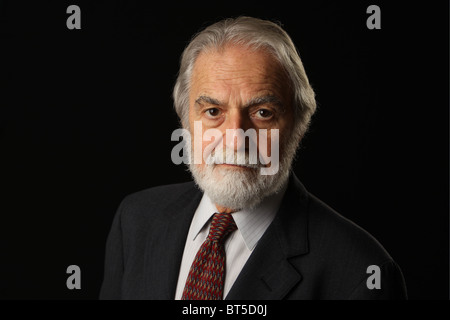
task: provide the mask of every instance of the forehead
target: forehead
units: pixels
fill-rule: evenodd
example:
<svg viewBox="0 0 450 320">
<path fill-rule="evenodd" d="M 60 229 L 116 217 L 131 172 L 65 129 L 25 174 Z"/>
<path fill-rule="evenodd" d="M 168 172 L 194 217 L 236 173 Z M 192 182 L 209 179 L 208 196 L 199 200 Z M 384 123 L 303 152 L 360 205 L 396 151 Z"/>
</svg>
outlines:
<svg viewBox="0 0 450 320">
<path fill-rule="evenodd" d="M 264 92 L 282 96 L 286 96 L 287 82 L 287 78 L 283 69 L 277 60 L 267 50 L 261 49 L 257 50 L 240 46 L 229 45 L 219 50 L 206 50 L 199 55 L 194 65 L 191 82 L 191 93 L 196 94 L 227 94 L 238 93 L 241 95 L 253 94 L 264 91 Z"/>
</svg>

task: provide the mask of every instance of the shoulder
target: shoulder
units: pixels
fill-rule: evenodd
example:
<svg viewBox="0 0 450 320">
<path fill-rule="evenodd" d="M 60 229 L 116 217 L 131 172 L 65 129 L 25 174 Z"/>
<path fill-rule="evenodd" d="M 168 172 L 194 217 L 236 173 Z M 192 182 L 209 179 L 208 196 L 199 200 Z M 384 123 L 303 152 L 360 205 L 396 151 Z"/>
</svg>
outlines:
<svg viewBox="0 0 450 320">
<path fill-rule="evenodd" d="M 292 230 L 305 230 L 308 245 L 308 250 L 313 256 L 315 253 L 324 254 L 330 257 L 338 256 L 340 260 L 346 257 L 351 258 L 355 261 L 364 260 L 365 262 L 375 260 L 380 263 L 391 258 L 388 253 L 383 247 L 370 233 L 339 213 L 328 205 L 309 192 L 294 174 L 290 181 L 290 186 L 285 197 L 286 206 L 292 213 L 284 216 L 284 220 L 289 220 Z M 301 237 L 299 241 L 303 241 Z"/>
<path fill-rule="evenodd" d="M 164 217 L 174 204 L 178 207 L 193 201 L 197 198 L 201 198 L 201 192 L 196 186 L 194 182 L 188 182 L 176 184 L 166 185 L 150 188 L 133 193 L 125 197 L 122 201 L 119 207 L 118 212 L 124 225 L 143 226 L 147 224 L 151 221 L 157 220 Z"/>
<path fill-rule="evenodd" d="M 324 261 L 322 265 L 324 276 L 329 282 L 335 282 L 343 294 L 342 298 L 355 299 L 406 299 L 406 288 L 403 276 L 400 268 L 379 241 L 372 236 L 369 232 L 338 213 L 313 195 L 309 195 L 309 249 L 314 261 Z M 375 269 L 379 270 L 382 290 L 369 290 L 366 283 L 369 276 Z M 328 257 L 325 262 L 322 257 Z"/>
<path fill-rule="evenodd" d="M 352 259 L 353 262 L 376 263 L 383 263 L 392 259 L 389 254 L 379 241 L 372 236 L 369 232 L 343 216 L 313 195 L 309 193 L 309 222 L 311 242 L 316 243 L 324 248 L 328 246 L 334 252 L 329 252 L 334 256 L 347 257 Z"/>
<path fill-rule="evenodd" d="M 128 207 L 131 206 L 138 206 L 136 207 L 151 205 L 155 205 L 160 206 L 172 201 L 176 200 L 181 197 L 185 194 L 194 191 L 198 191 L 194 183 L 195 182 L 187 182 L 185 183 L 173 184 L 154 187 L 142 190 L 131 194 L 125 197 L 121 205 Z"/>
</svg>

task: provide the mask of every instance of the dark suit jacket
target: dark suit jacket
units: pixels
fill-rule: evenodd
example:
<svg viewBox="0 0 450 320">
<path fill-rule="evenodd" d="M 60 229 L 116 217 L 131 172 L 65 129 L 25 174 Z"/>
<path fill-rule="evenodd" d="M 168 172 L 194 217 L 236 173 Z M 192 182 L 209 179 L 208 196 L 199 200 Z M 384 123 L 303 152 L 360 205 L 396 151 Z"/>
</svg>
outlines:
<svg viewBox="0 0 450 320">
<path fill-rule="evenodd" d="M 235 300 L 246 299 L 406 299 L 405 283 L 399 267 L 380 244 L 364 230 L 339 214 L 308 192 L 293 174 L 280 208 L 274 220 L 260 240 L 235 282 L 226 298 Z M 202 196 L 194 183 L 186 183 L 152 188 L 130 195 L 123 200 L 114 219 L 107 242 L 104 279 L 100 295 L 100 299 L 174 299 L 180 265 L 191 220 Z M 371 265 L 378 265 L 381 271 L 381 289 L 369 289 L 366 283 L 369 276 L 366 269 Z"/>
</svg>

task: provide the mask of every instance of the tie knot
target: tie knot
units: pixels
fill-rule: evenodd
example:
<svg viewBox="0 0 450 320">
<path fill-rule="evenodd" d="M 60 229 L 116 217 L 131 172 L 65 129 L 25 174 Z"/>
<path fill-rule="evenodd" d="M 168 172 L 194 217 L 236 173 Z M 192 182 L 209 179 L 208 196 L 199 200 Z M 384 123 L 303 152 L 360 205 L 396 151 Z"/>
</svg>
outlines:
<svg viewBox="0 0 450 320">
<path fill-rule="evenodd" d="M 229 213 L 216 213 L 213 217 L 210 228 L 208 239 L 214 242 L 222 242 L 228 234 L 232 232 L 237 229 L 237 227 L 231 214 Z"/>
</svg>

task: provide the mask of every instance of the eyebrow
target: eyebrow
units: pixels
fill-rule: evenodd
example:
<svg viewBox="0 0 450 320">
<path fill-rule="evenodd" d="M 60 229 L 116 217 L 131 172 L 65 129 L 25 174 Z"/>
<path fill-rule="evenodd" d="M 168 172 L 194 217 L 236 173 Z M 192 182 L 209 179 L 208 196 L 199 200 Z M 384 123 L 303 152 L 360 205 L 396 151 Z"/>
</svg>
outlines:
<svg viewBox="0 0 450 320">
<path fill-rule="evenodd" d="M 214 105 L 219 106 L 223 105 L 219 100 L 212 98 L 208 96 L 200 96 L 195 100 L 195 104 L 200 104 L 204 103 Z"/>
<path fill-rule="evenodd" d="M 277 97 L 273 95 L 266 95 L 264 96 L 256 97 L 252 98 L 245 103 L 244 108 L 256 107 L 257 106 L 267 104 L 271 104 L 276 105 L 284 109 L 284 106 L 281 100 Z M 204 103 L 217 106 L 221 106 L 224 104 L 218 100 L 208 96 L 202 96 L 204 95 L 200 96 L 195 100 L 195 104 L 200 104 Z"/>
<path fill-rule="evenodd" d="M 273 95 L 266 95 L 264 96 L 256 97 L 249 100 L 244 106 L 246 108 L 254 107 L 266 104 L 271 104 L 275 105 L 284 109 L 284 107 L 282 101 L 277 97 Z"/>
</svg>

